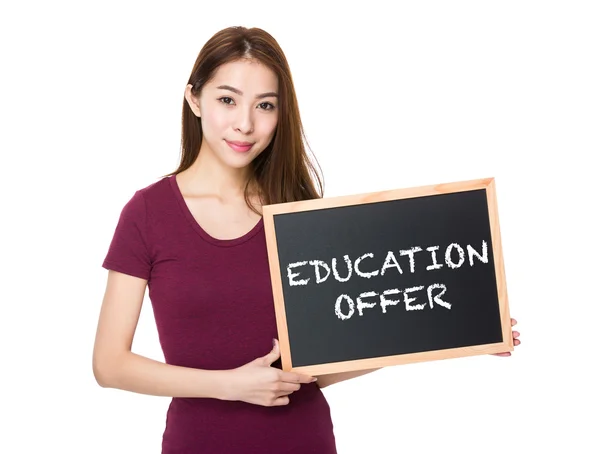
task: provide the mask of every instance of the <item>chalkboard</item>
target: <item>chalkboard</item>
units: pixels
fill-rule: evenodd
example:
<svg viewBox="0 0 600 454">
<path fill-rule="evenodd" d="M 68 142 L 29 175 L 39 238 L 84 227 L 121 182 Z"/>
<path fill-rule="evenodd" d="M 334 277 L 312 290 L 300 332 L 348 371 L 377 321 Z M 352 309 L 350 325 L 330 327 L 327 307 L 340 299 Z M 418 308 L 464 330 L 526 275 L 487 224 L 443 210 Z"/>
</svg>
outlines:
<svg viewBox="0 0 600 454">
<path fill-rule="evenodd" d="M 466 356 L 513 351 L 494 178 L 483 179 L 265 206 L 263 212 L 283 368 L 315 375 Z"/>
</svg>

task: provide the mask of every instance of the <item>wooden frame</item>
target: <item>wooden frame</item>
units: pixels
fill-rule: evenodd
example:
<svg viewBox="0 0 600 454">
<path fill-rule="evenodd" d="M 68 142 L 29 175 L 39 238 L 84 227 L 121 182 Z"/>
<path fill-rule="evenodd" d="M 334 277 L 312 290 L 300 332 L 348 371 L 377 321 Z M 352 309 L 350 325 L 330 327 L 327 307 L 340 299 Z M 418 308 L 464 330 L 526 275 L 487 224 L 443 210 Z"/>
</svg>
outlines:
<svg viewBox="0 0 600 454">
<path fill-rule="evenodd" d="M 514 350 L 501 242 L 496 195 L 495 178 L 480 179 L 408 188 L 345 196 L 270 205 L 263 206 L 263 214 L 275 308 L 281 353 L 282 366 L 284 371 L 294 371 L 314 375 L 318 375 L 364 369 L 377 368 L 394 365 L 451 358 L 506 352 Z M 468 191 L 485 188 L 487 197 L 499 305 L 503 341 L 498 343 L 373 358 L 297 367 L 292 367 L 291 354 L 276 238 L 274 216 L 280 214 L 339 207 L 393 200 Z"/>
</svg>

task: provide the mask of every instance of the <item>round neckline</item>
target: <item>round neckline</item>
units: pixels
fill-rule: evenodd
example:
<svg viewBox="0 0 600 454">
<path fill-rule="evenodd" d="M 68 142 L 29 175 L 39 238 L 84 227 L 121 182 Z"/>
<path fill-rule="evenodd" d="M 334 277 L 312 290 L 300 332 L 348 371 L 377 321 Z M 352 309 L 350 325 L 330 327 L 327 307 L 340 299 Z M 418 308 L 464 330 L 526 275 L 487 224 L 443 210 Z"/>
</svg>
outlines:
<svg viewBox="0 0 600 454">
<path fill-rule="evenodd" d="M 243 235 L 239 237 L 231 239 L 218 239 L 207 233 L 196 220 L 187 205 L 176 179 L 176 175 L 172 175 L 168 177 L 170 185 L 180 208 L 184 216 L 188 221 L 192 227 L 205 241 L 218 246 L 226 247 L 235 246 L 243 243 L 254 237 L 257 233 L 263 229 L 263 217 L 260 217 L 259 221 L 253 226 L 253 228 Z"/>
</svg>

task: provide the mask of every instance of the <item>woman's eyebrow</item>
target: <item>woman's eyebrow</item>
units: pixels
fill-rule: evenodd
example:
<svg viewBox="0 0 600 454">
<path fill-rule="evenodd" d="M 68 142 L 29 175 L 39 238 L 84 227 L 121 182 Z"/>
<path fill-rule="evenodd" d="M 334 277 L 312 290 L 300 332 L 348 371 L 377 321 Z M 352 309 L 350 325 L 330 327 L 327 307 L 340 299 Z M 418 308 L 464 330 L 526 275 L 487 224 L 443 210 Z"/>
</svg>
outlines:
<svg viewBox="0 0 600 454">
<path fill-rule="evenodd" d="M 217 89 L 221 89 L 228 90 L 241 96 L 243 96 L 243 92 L 240 90 L 231 86 L 227 85 L 221 85 L 217 87 Z M 275 92 L 268 92 L 256 95 L 256 99 L 260 99 L 268 97 L 278 97 L 278 94 Z"/>
</svg>

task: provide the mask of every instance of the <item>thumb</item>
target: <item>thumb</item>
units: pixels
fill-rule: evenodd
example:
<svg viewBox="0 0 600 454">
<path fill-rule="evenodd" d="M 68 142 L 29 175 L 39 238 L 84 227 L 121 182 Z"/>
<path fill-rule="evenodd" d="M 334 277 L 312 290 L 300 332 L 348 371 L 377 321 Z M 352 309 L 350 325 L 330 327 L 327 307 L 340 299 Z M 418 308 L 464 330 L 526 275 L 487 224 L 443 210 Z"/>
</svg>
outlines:
<svg viewBox="0 0 600 454">
<path fill-rule="evenodd" d="M 277 339 L 273 339 L 273 349 L 266 355 L 262 358 L 264 364 L 268 366 L 269 366 L 278 359 L 279 359 L 280 355 L 279 343 Z"/>
</svg>

